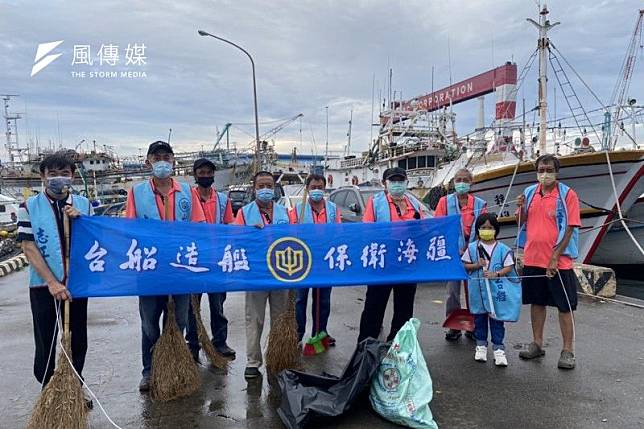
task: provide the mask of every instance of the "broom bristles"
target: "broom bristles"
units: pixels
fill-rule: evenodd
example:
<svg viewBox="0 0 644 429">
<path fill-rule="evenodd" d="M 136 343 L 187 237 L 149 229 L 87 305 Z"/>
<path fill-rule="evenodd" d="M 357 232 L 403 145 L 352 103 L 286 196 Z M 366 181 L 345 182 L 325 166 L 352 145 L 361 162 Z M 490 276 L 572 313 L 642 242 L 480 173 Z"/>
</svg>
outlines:
<svg viewBox="0 0 644 429">
<path fill-rule="evenodd" d="M 221 369 L 227 369 L 229 361 L 215 349 L 209 337 L 201 316 L 201 303 L 199 298 L 194 294 L 191 298 L 192 307 L 197 327 L 198 340 L 210 362 L 215 367 Z"/>
<path fill-rule="evenodd" d="M 291 290 L 289 293 L 289 298 L 288 309 L 278 317 L 276 321 L 271 320 L 271 328 L 269 334 L 266 356 L 266 365 L 268 370 L 274 374 L 277 374 L 285 369 L 294 369 L 300 367 L 300 351 L 298 345 L 298 341 L 297 324 L 295 314 L 295 293 Z"/>
<path fill-rule="evenodd" d="M 66 350 L 69 357 L 72 353 L 69 344 L 69 339 L 65 338 L 62 346 L 66 349 L 60 351 L 58 358 L 58 364 L 50 380 L 41 393 L 36 403 L 27 427 L 29 429 L 84 429 L 88 427 L 86 405 L 80 382 L 76 376 L 72 367 L 65 355 Z"/>
<path fill-rule="evenodd" d="M 152 400 L 168 401 L 193 394 L 200 386 L 200 380 L 197 368 L 187 345 L 177 325 L 175 318 L 175 308 L 173 300 L 169 298 L 167 306 L 167 316 L 165 325 L 161 336 L 154 347 L 152 359 L 152 368 L 150 390 Z"/>
</svg>

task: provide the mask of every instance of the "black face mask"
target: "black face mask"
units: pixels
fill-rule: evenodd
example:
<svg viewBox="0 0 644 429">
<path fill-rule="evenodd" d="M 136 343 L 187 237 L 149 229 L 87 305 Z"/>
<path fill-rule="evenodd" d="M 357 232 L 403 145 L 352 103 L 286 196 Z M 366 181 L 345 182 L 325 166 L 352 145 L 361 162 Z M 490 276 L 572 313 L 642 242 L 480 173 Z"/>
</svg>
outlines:
<svg viewBox="0 0 644 429">
<path fill-rule="evenodd" d="M 196 179 L 196 183 L 200 186 L 206 188 L 208 188 L 212 186 L 214 182 L 214 177 L 197 177 Z"/>
</svg>

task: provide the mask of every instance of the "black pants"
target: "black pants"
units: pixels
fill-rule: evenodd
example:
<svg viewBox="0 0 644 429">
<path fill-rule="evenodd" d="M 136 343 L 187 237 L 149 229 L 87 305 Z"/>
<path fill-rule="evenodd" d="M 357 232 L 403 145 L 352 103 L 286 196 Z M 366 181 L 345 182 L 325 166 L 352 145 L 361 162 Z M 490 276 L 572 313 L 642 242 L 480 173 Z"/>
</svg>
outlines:
<svg viewBox="0 0 644 429">
<path fill-rule="evenodd" d="M 416 284 L 401 284 L 399 285 L 368 286 L 366 296 L 364 309 L 361 316 L 359 337 L 358 338 L 358 343 L 367 337 L 378 338 L 382 327 L 385 312 L 391 291 L 393 288 L 394 302 L 394 306 L 390 332 L 386 341 L 392 341 L 398 331 L 413 315 L 414 300 L 416 291 Z"/>
<path fill-rule="evenodd" d="M 35 348 L 34 367 L 35 378 L 45 386 L 53 374 L 55 366 L 58 327 L 56 323 L 56 315 L 55 300 L 49 292 L 48 287 L 30 288 L 30 300 L 33 320 Z M 82 377 L 82 371 L 84 366 L 87 349 L 87 299 L 74 299 L 70 304 L 70 323 L 72 358 L 74 368 Z M 61 301 L 60 306 L 60 316 L 62 321 L 65 304 Z M 52 348 L 52 339 L 54 340 Z"/>
</svg>

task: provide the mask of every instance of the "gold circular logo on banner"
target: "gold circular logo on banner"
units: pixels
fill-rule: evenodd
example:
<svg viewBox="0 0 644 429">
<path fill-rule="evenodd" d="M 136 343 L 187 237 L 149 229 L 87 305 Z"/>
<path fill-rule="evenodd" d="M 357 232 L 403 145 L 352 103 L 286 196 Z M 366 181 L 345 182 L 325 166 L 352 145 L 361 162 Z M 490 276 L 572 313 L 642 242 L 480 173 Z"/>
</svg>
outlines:
<svg viewBox="0 0 644 429">
<path fill-rule="evenodd" d="M 303 241 L 293 237 L 283 237 L 273 242 L 268 249 L 266 257 L 267 265 L 274 278 L 280 281 L 292 283 L 301 281 L 307 277 L 310 271 L 312 264 L 312 258 L 310 249 Z"/>
</svg>

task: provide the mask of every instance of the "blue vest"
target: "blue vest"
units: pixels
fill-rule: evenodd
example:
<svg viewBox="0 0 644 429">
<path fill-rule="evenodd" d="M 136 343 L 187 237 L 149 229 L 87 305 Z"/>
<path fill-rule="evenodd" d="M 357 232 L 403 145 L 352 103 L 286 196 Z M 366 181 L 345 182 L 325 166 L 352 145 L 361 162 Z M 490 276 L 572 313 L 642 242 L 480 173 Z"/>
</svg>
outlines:
<svg viewBox="0 0 644 429">
<path fill-rule="evenodd" d="M 513 322 L 518 321 L 522 302 L 522 292 L 521 283 L 514 266 L 512 271 L 505 276 L 498 278 L 488 279 L 497 320 Z M 468 288 L 469 309 L 472 314 L 479 314 L 492 313 L 485 280 L 483 276 L 483 268 L 469 273 Z M 489 271 L 495 272 L 503 269 L 506 256 L 513 251 L 506 245 L 501 242 L 497 242 L 490 256 Z M 479 257 L 478 249 L 479 241 L 477 240 L 468 246 L 470 258 L 474 262 L 478 261 Z"/>
<path fill-rule="evenodd" d="M 216 191 L 213 188 L 213 192 L 215 192 L 216 202 L 217 200 L 216 208 L 217 206 L 215 222 L 220 224 L 223 223 L 223 219 L 225 214 L 226 207 L 228 202 L 228 197 L 225 193 Z M 195 187 L 195 192 L 199 193 L 198 192 Z"/>
<path fill-rule="evenodd" d="M 259 209 L 255 201 L 254 201 L 242 207 L 245 224 L 251 226 L 265 223 Z M 279 204 L 273 203 L 272 224 L 286 224 L 290 223 L 287 209 L 283 206 Z"/>
<path fill-rule="evenodd" d="M 374 217 L 376 222 L 391 222 L 391 215 L 388 201 L 385 192 L 383 191 L 373 195 L 373 201 Z M 419 214 L 421 219 L 430 217 L 429 213 L 423 204 L 414 196 L 410 193 L 405 193 L 405 195 L 411 203 L 413 207 Z"/>
<path fill-rule="evenodd" d="M 62 241 L 65 237 L 60 237 L 59 231 L 56 220 L 56 216 L 50 202 L 43 191 L 39 194 L 31 197 L 27 200 L 26 206 L 29 213 L 35 243 L 48 266 L 54 276 L 58 281 L 63 282 L 65 275 L 64 259 L 62 253 Z M 85 215 L 90 215 L 90 203 L 88 199 L 84 197 L 76 195 L 72 195 L 72 205 Z M 40 276 L 32 265 L 30 265 L 30 287 L 36 287 L 46 285 L 46 283 Z"/>
<path fill-rule="evenodd" d="M 474 196 L 474 206 L 473 211 L 474 217 L 471 226 L 469 241 L 470 244 L 476 240 L 476 234 L 475 227 L 476 221 L 486 206 L 486 201 L 480 198 Z M 447 211 L 447 215 L 461 215 L 460 207 L 456 193 L 451 194 L 447 195 L 446 201 Z M 459 237 L 459 249 L 464 249 L 466 244 L 463 222 L 461 216 L 461 233 Z"/>
<path fill-rule="evenodd" d="M 156 197 L 149 180 L 145 182 L 137 184 L 132 188 L 135 202 L 136 217 L 143 219 L 153 219 L 160 220 L 159 210 L 156 201 Z M 181 190 L 174 195 L 175 209 L 174 208 L 175 220 L 180 221 L 190 221 L 191 217 L 191 206 L 192 196 L 190 186 L 186 183 L 180 183 Z"/>
<path fill-rule="evenodd" d="M 556 209 L 556 221 L 558 232 L 557 240 L 554 247 L 557 247 L 563 240 L 568 224 L 568 215 L 567 208 L 565 201 L 570 188 L 564 184 L 558 181 L 558 197 Z M 564 250 L 562 254 L 570 257 L 575 260 L 578 256 L 578 250 L 579 228 L 574 227 L 568 246 Z M 538 185 L 536 184 L 528 187 L 524 190 L 526 213 L 529 213 L 529 208 L 534 197 Z M 527 238 L 527 228 L 525 222 L 519 232 L 517 239 L 517 246 L 524 249 Z"/>
<path fill-rule="evenodd" d="M 335 203 L 328 201 L 325 201 L 326 223 L 336 223 L 337 220 L 336 215 L 337 212 Z M 304 215 L 302 223 L 314 223 L 312 211 L 310 203 L 307 203 L 304 209 Z M 302 211 L 302 203 L 297 203 L 295 207 L 295 212 L 298 219 Z"/>
</svg>

